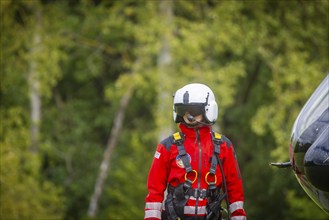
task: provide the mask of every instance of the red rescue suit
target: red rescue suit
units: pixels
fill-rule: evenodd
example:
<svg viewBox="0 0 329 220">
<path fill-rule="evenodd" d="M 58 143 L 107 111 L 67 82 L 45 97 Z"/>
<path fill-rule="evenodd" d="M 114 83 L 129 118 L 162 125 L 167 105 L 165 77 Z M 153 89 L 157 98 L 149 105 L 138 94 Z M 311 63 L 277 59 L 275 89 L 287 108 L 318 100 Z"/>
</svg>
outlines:
<svg viewBox="0 0 329 220">
<path fill-rule="evenodd" d="M 186 172 L 178 154 L 177 146 L 173 143 L 169 137 L 159 143 L 156 150 L 151 168 L 149 173 L 147 185 L 148 189 L 148 195 L 146 196 L 145 215 L 144 219 L 161 219 L 161 214 L 164 209 L 162 204 L 164 199 L 164 193 L 168 185 L 175 187 L 185 182 L 185 176 Z M 192 189 L 207 189 L 209 181 L 215 181 L 209 177 L 205 175 L 209 172 L 211 164 L 210 160 L 213 154 L 213 145 L 210 126 L 204 126 L 196 128 L 191 128 L 181 123 L 179 126 L 185 137 L 184 146 L 186 151 L 190 158 L 190 163 L 193 170 L 196 171 L 195 180 L 192 185 Z M 241 177 L 233 146 L 227 137 L 222 136 L 223 141 L 220 147 L 220 153 L 219 157 L 222 162 L 225 175 L 229 201 L 229 207 L 231 214 L 231 220 L 246 220 L 246 214 L 243 208 L 244 196 Z M 206 208 L 207 202 L 207 198 L 202 199 L 191 196 L 184 207 L 184 216 L 206 216 L 207 212 Z M 220 169 L 217 166 L 216 173 L 216 183 L 217 187 L 221 187 L 223 183 Z"/>
</svg>

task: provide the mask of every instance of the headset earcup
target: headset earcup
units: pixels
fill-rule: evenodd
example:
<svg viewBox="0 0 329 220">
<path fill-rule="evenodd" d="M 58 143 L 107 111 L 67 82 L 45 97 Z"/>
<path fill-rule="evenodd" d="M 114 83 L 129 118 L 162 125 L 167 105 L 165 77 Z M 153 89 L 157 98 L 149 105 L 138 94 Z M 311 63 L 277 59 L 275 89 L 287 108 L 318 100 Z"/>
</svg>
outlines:
<svg viewBox="0 0 329 220">
<path fill-rule="evenodd" d="M 207 120 L 211 123 L 213 124 L 217 120 L 218 114 L 218 107 L 216 101 L 210 101 L 206 107 L 205 115 Z"/>
<path fill-rule="evenodd" d="M 176 124 L 177 122 L 177 113 L 176 112 L 174 104 L 173 107 L 173 119 Z"/>
</svg>

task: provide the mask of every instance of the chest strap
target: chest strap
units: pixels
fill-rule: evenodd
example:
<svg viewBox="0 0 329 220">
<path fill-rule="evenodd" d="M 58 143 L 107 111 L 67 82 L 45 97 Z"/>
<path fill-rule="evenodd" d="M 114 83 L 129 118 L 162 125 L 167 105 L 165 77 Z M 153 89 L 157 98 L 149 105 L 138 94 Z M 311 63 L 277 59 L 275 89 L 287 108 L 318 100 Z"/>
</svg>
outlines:
<svg viewBox="0 0 329 220">
<path fill-rule="evenodd" d="M 205 178 L 207 183 L 208 183 L 210 191 L 211 190 L 216 189 L 216 183 L 217 179 L 216 174 L 216 170 L 218 163 L 217 157 L 219 157 L 220 153 L 220 146 L 222 142 L 221 135 L 213 131 L 211 133 L 212 137 L 212 141 L 214 146 L 214 149 L 213 154 L 211 160 L 211 164 L 209 172 L 207 173 Z M 212 176 L 213 176 L 214 181 L 208 181 L 209 175 Z"/>
<path fill-rule="evenodd" d="M 186 152 L 184 145 L 185 137 L 183 133 L 181 132 L 177 132 L 173 134 L 173 142 L 177 147 L 180 159 L 181 159 L 184 165 L 186 173 L 185 176 L 185 181 L 184 186 L 186 189 L 190 188 L 193 183 L 195 180 L 197 175 L 196 171 L 193 170 L 190 163 L 190 159 L 187 153 Z M 195 175 L 195 178 L 192 180 L 186 177 L 191 173 L 193 175 Z"/>
<path fill-rule="evenodd" d="M 192 169 L 190 162 L 190 158 L 186 152 L 184 145 L 185 136 L 182 132 L 178 132 L 172 135 L 173 142 L 177 147 L 179 155 L 184 165 L 186 171 L 184 184 L 181 184 L 176 187 L 172 187 L 171 185 L 168 185 L 168 195 L 166 203 L 165 202 L 166 211 L 171 219 L 179 219 L 184 217 L 184 207 L 189 197 L 192 196 L 196 198 L 202 198 L 202 199 L 207 197 L 211 198 L 207 207 L 207 219 L 212 219 L 214 215 L 218 215 L 215 213 L 220 213 L 221 207 L 221 201 L 225 198 L 227 206 L 228 208 L 228 198 L 226 186 L 226 182 L 224 173 L 221 162 L 219 158 L 220 152 L 220 145 L 223 143 L 221 135 L 215 132 L 211 131 L 212 140 L 214 148 L 213 153 L 211 160 L 211 164 L 209 172 L 206 174 L 205 179 L 208 185 L 208 189 L 191 189 L 191 186 L 197 178 L 198 173 Z M 222 195 L 218 189 L 217 191 L 216 182 L 217 182 L 216 171 L 217 165 L 219 165 L 222 174 L 223 182 L 223 193 Z M 189 174 L 195 175 L 194 181 L 186 177 L 189 175 Z"/>
<path fill-rule="evenodd" d="M 179 155 L 184 165 L 186 173 L 185 176 L 185 180 L 186 180 L 183 187 L 190 188 L 193 183 L 196 179 L 197 175 L 198 175 L 196 171 L 192 169 L 189 159 L 188 154 L 187 155 L 184 145 L 185 137 L 183 133 L 181 132 L 177 132 L 172 135 L 173 139 L 173 142 L 177 147 Z M 216 185 L 217 179 L 216 174 L 216 170 L 218 163 L 217 157 L 219 157 L 220 153 L 220 146 L 222 143 L 222 139 L 220 134 L 213 131 L 211 131 L 212 140 L 214 147 L 213 155 L 212 156 L 210 169 L 205 178 L 210 190 L 215 189 L 216 189 Z M 191 173 L 196 176 L 192 180 L 186 177 Z M 212 181 L 208 181 L 208 179 L 212 179 Z M 212 178 L 210 177 L 213 176 Z"/>
</svg>

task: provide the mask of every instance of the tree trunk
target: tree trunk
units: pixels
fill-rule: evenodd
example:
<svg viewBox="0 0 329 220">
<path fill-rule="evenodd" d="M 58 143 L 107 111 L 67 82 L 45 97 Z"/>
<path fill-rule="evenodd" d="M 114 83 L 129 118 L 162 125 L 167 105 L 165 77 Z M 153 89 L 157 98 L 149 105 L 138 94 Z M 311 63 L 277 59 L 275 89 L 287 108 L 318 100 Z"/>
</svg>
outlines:
<svg viewBox="0 0 329 220">
<path fill-rule="evenodd" d="M 30 129 L 31 139 L 31 151 L 35 153 L 38 151 L 40 127 L 41 115 L 41 104 L 40 85 L 38 69 L 38 62 L 36 58 L 40 52 L 41 48 L 41 25 L 42 13 L 40 8 L 36 6 L 35 13 L 35 31 L 33 32 L 33 36 L 31 52 L 30 70 L 28 75 L 30 99 L 30 111 L 31 125 Z"/>
<path fill-rule="evenodd" d="M 133 90 L 132 85 L 130 87 L 121 99 L 119 108 L 116 114 L 114 122 L 108 142 L 106 149 L 105 149 L 102 162 L 100 166 L 99 175 L 96 182 L 93 194 L 91 198 L 88 210 L 88 217 L 95 217 L 98 207 L 98 202 L 104 187 L 104 183 L 110 169 L 110 160 L 114 147 L 116 146 L 118 137 L 124 120 L 125 112 L 127 107 Z"/>
<path fill-rule="evenodd" d="M 172 119 L 172 98 L 171 89 L 172 85 L 170 76 L 172 59 L 170 52 L 170 40 L 172 36 L 172 32 L 173 8 L 173 1 L 161 0 L 159 3 L 159 14 L 161 18 L 164 22 L 164 30 L 163 37 L 161 40 L 161 49 L 159 53 L 157 62 L 159 78 L 158 102 L 157 119 L 157 126 L 159 129 L 158 140 L 161 141 L 171 133 L 172 133 L 172 121 L 169 119 Z"/>
</svg>

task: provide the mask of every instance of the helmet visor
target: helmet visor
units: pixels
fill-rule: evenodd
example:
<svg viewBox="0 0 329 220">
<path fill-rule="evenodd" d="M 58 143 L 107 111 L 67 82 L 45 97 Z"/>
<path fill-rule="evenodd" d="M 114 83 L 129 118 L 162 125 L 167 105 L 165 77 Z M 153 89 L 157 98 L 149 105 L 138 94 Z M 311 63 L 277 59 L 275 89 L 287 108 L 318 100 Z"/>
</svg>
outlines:
<svg viewBox="0 0 329 220">
<path fill-rule="evenodd" d="M 175 105 L 177 115 L 182 116 L 184 116 L 187 112 L 191 115 L 194 116 L 203 115 L 204 113 L 204 104 L 194 104 L 186 105 L 182 104 L 179 104 Z"/>
</svg>

